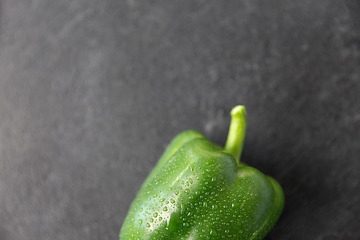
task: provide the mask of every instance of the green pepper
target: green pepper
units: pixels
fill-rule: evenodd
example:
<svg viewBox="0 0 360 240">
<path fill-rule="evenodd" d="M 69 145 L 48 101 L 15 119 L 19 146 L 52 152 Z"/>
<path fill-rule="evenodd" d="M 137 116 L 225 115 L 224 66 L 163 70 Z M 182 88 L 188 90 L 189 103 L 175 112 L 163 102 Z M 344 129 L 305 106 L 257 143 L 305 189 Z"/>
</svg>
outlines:
<svg viewBox="0 0 360 240">
<path fill-rule="evenodd" d="M 212 143 L 206 139 L 204 135 L 196 131 L 185 131 L 174 138 L 167 148 L 157 164 L 145 181 L 132 204 L 120 232 L 120 240 L 139 239 L 143 240 L 150 239 L 192 240 L 203 239 L 227 239 L 256 240 L 263 239 L 276 223 L 283 209 L 284 203 L 284 195 L 281 187 L 276 180 L 245 164 L 240 161 L 245 136 L 246 122 L 246 112 L 244 106 L 236 106 L 231 112 L 231 122 L 227 141 L 224 148 Z"/>
</svg>

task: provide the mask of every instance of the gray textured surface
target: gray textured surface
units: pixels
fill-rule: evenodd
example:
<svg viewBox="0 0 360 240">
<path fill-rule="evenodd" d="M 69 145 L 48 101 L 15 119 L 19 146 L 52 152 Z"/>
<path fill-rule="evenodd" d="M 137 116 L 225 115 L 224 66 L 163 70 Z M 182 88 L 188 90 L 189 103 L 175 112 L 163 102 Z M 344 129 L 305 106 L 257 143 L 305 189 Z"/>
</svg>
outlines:
<svg viewBox="0 0 360 240">
<path fill-rule="evenodd" d="M 360 220 L 360 64 L 359 5 L 357 1 L 338 2 L 334 0 L 270 1 L 168 1 L 68 0 L 60 1 L 38 0 L 6 0 L 1 2 L 0 53 L 0 234 L 1 240 L 69 239 L 104 240 L 116 239 L 129 206 L 139 187 L 172 137 L 184 129 L 196 129 L 202 131 L 212 140 L 224 144 L 229 120 L 228 112 L 235 104 L 243 104 L 247 107 L 249 122 L 243 160 L 276 178 L 283 185 L 286 197 L 286 205 L 282 217 L 267 239 L 360 240 L 359 224 Z"/>
</svg>

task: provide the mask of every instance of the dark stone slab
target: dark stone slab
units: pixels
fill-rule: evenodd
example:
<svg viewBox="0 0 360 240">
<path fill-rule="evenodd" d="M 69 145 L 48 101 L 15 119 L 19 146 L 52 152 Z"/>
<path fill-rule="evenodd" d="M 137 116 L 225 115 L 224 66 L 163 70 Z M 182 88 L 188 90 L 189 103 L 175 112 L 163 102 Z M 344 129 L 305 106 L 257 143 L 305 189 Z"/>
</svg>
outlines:
<svg viewBox="0 0 360 240">
<path fill-rule="evenodd" d="M 358 1 L 337 1 L 333 0 L 305 1 L 160 1 L 70 0 L 58 1 L 36 0 L 1 1 L 0 57 L 0 238 L 4 240 L 75 239 L 117 239 L 120 228 L 133 198 L 169 141 L 178 133 L 186 129 L 196 129 L 204 132 L 213 141 L 223 145 L 227 132 L 230 108 L 238 104 L 246 104 L 248 115 L 248 131 L 242 160 L 279 180 L 285 190 L 286 204 L 284 212 L 277 225 L 266 239 L 271 240 L 304 239 L 327 240 L 360 239 L 359 223 L 360 219 L 360 101 L 360 10 Z"/>
</svg>

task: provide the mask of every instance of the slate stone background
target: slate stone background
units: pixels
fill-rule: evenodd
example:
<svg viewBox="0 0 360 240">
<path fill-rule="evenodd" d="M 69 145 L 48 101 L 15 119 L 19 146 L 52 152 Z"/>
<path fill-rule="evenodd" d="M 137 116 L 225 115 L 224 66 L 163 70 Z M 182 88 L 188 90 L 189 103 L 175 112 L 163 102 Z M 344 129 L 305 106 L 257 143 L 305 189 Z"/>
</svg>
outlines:
<svg viewBox="0 0 360 240">
<path fill-rule="evenodd" d="M 286 197 L 286 206 L 278 223 L 266 239 L 271 240 L 351 240 L 360 239 L 360 139 L 360 5 L 358 1 L 312 0 L 291 1 L 279 0 L 180 1 L 98 0 L 2 0 L 0 13 L 0 239 L 5 240 L 75 239 L 98 240 L 118 239 L 118 233 L 133 198 L 168 143 L 178 133 L 189 128 L 203 131 L 214 142 L 224 144 L 228 128 L 230 108 L 238 104 L 246 105 L 248 114 L 248 130 L 242 160 L 277 179 L 283 186 Z"/>
</svg>

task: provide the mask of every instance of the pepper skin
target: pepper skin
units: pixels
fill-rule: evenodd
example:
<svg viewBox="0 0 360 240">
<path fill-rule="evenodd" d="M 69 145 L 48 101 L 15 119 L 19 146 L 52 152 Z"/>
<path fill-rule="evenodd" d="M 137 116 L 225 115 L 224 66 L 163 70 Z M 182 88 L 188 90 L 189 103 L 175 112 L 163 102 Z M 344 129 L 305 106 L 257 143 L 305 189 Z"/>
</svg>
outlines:
<svg viewBox="0 0 360 240">
<path fill-rule="evenodd" d="M 204 135 L 196 131 L 186 131 L 176 136 L 167 148 L 157 164 L 144 183 L 132 204 L 120 232 L 120 240 L 128 240 L 169 239 L 173 240 L 224 239 L 258 240 L 263 239 L 276 223 L 283 209 L 284 203 L 284 195 L 281 187 L 276 180 L 239 161 L 244 141 L 246 124 L 246 112 L 244 106 L 236 106 L 231 112 L 232 118 L 225 148 L 220 147 L 207 140 Z"/>
</svg>

